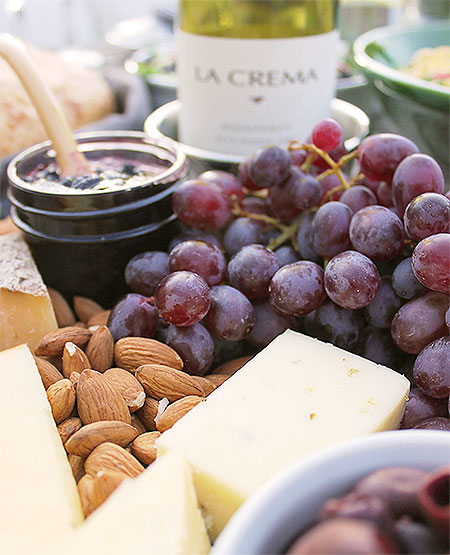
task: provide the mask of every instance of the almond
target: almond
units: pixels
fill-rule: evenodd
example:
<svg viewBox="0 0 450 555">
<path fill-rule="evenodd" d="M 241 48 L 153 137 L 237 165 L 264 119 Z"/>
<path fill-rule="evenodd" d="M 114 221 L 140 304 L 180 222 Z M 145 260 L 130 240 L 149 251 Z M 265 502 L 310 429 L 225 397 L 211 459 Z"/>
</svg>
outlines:
<svg viewBox="0 0 450 555">
<path fill-rule="evenodd" d="M 161 433 L 157 431 L 152 432 L 147 432 L 140 435 L 135 439 L 131 445 L 131 452 L 142 464 L 147 465 L 151 464 L 156 459 L 157 455 L 157 449 L 155 443 L 156 439 L 160 437 Z"/>
<path fill-rule="evenodd" d="M 48 292 L 53 305 L 55 316 L 59 327 L 64 327 L 71 326 L 75 324 L 76 320 L 75 316 L 70 306 L 62 294 L 58 291 L 54 289 L 49 287 Z"/>
<path fill-rule="evenodd" d="M 103 311 L 104 309 L 100 304 L 93 300 L 89 298 L 80 296 L 74 296 L 73 299 L 74 310 L 80 321 L 87 324 L 90 318 L 94 315 L 98 313 Z"/>
<path fill-rule="evenodd" d="M 76 397 L 72 384 L 69 379 L 62 379 L 50 386 L 47 391 L 47 397 L 50 404 L 54 419 L 57 424 L 68 418 L 74 408 Z"/>
<path fill-rule="evenodd" d="M 43 358 L 34 355 L 35 362 L 43 384 L 45 389 L 47 389 L 53 384 L 60 380 L 64 379 L 64 377 L 54 365 L 49 361 Z"/>
<path fill-rule="evenodd" d="M 136 414 L 142 422 L 146 428 L 148 430 L 152 431 L 156 430 L 156 424 L 155 419 L 158 412 L 159 405 L 158 401 L 150 397 L 146 397 L 145 401 L 141 409 L 138 410 Z"/>
<path fill-rule="evenodd" d="M 40 341 L 35 350 L 35 354 L 39 356 L 61 356 L 66 342 L 72 342 L 76 345 L 82 348 L 87 344 L 91 336 L 91 332 L 86 329 L 74 325 L 66 327 L 60 328 L 44 336 Z"/>
<path fill-rule="evenodd" d="M 111 311 L 109 310 L 103 310 L 101 311 L 96 313 L 92 315 L 89 319 L 87 323 L 88 327 L 95 326 L 99 326 L 106 325 Z"/>
<path fill-rule="evenodd" d="M 85 475 L 84 466 L 84 459 L 75 455 L 68 455 L 68 460 L 72 470 L 72 473 L 74 477 L 76 482 L 78 483 L 83 476 Z"/>
<path fill-rule="evenodd" d="M 212 374 L 232 375 L 249 361 L 254 355 L 245 356 L 234 359 L 226 362 L 220 365 L 214 369 L 211 373 Z M 207 376 L 209 379 L 210 375 Z"/>
<path fill-rule="evenodd" d="M 143 423 L 136 415 L 137 414 L 132 414 L 131 417 L 131 424 L 137 431 L 139 435 L 143 433 L 147 432 L 147 429 Z"/>
<path fill-rule="evenodd" d="M 70 378 L 69 378 L 73 386 L 75 391 L 77 390 L 77 387 L 81 374 L 78 372 L 75 371 L 71 373 Z"/>
<path fill-rule="evenodd" d="M 133 441 L 138 436 L 138 431 L 132 426 L 120 421 L 101 421 L 89 424 L 82 427 L 75 433 L 70 438 L 65 445 L 67 452 L 82 457 L 86 457 L 99 445 L 106 442 L 110 442 L 124 447 Z"/>
<path fill-rule="evenodd" d="M 100 372 L 104 372 L 112 366 L 114 354 L 114 342 L 110 330 L 104 325 L 99 327 L 93 332 L 86 349 L 86 354 L 90 362 L 92 368 Z"/>
<path fill-rule="evenodd" d="M 216 388 L 223 384 L 224 382 L 228 380 L 231 376 L 227 374 L 211 374 L 206 378 L 214 384 Z"/>
<path fill-rule="evenodd" d="M 76 433 L 82 426 L 81 420 L 77 417 L 69 417 L 60 423 L 57 428 L 63 444 L 64 445 L 72 435 Z"/>
<path fill-rule="evenodd" d="M 77 388 L 77 405 L 79 416 L 84 424 L 106 420 L 120 420 L 130 425 L 131 419 L 129 410 L 123 398 L 113 385 L 100 373 L 94 370 L 84 370 L 80 377 Z"/>
<path fill-rule="evenodd" d="M 160 416 L 157 421 L 157 429 L 161 433 L 169 429 L 181 418 L 190 411 L 190 410 L 201 402 L 205 400 L 203 397 L 191 396 L 187 396 L 169 405 Z"/>
<path fill-rule="evenodd" d="M 145 364 L 154 364 L 168 366 L 180 370 L 183 368 L 183 361 L 175 350 L 161 342 L 153 339 L 136 337 L 126 337 L 118 340 L 115 345 L 114 354 L 115 360 L 117 365 L 125 370 L 132 371 Z"/>
<path fill-rule="evenodd" d="M 63 373 L 66 378 L 70 378 L 71 372 L 77 372 L 81 374 L 82 371 L 88 368 L 91 368 L 88 357 L 86 355 L 83 350 L 72 342 L 69 341 L 64 345 L 62 359 L 62 367 Z"/>
<path fill-rule="evenodd" d="M 203 388 L 189 375 L 182 371 L 167 366 L 146 364 L 137 368 L 136 373 L 136 377 L 143 386 L 146 394 L 158 400 L 165 397 L 171 402 L 189 395 L 204 396 Z"/>
<path fill-rule="evenodd" d="M 191 376 L 197 384 L 198 385 L 203 389 L 204 395 L 205 397 L 209 395 L 216 387 L 214 383 L 206 377 L 196 376 Z"/>
<path fill-rule="evenodd" d="M 82 477 L 78 484 L 78 489 L 84 516 L 87 517 L 97 508 L 104 503 L 109 496 L 127 477 L 123 473 L 111 471 L 100 471 L 94 475 L 86 475 Z"/>
<path fill-rule="evenodd" d="M 145 401 L 146 396 L 142 384 L 129 372 L 120 368 L 111 368 L 105 372 L 104 375 L 117 389 L 123 397 L 131 413 L 134 412 L 142 407 Z"/>
<path fill-rule="evenodd" d="M 114 471 L 121 472 L 132 478 L 138 476 L 144 469 L 140 462 L 123 448 L 110 442 L 106 442 L 95 448 L 88 457 L 85 462 L 85 472 L 94 476 L 99 471 Z"/>
</svg>

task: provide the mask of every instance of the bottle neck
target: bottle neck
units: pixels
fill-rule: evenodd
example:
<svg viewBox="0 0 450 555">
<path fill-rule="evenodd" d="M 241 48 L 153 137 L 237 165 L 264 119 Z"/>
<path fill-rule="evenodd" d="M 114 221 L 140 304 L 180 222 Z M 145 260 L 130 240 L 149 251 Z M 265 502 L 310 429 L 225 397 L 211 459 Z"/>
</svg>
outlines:
<svg viewBox="0 0 450 555">
<path fill-rule="evenodd" d="M 206 36 L 238 38 L 285 38 L 326 33 L 336 28 L 337 0 L 180 0 L 179 24 L 182 31 L 194 34 Z"/>
</svg>

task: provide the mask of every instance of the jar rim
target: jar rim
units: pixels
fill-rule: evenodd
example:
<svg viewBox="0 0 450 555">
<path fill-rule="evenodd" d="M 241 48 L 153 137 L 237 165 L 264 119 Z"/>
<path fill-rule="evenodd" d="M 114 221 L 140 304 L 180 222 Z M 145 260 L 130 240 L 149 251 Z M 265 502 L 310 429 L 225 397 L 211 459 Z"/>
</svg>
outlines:
<svg viewBox="0 0 450 555">
<path fill-rule="evenodd" d="M 75 133 L 74 138 L 78 144 L 92 144 L 111 141 L 117 141 L 117 150 L 121 148 L 120 138 L 125 146 L 127 140 L 134 141 L 139 145 L 159 148 L 173 157 L 170 166 L 154 176 L 150 176 L 145 184 L 134 185 L 131 189 L 135 190 L 162 183 L 169 178 L 173 179 L 178 173 L 182 173 L 187 163 L 187 156 L 177 143 L 169 138 L 149 137 L 146 133 L 138 131 L 117 131 L 96 131 Z M 28 192 L 50 197 L 76 197 L 80 196 L 87 197 L 111 195 L 116 194 L 118 190 L 109 190 L 93 192 L 87 191 L 74 193 L 70 189 L 66 192 L 47 192 L 40 190 L 35 190 L 24 181 L 17 171 L 18 165 L 32 155 L 43 154 L 51 151 L 53 147 L 51 140 L 46 140 L 25 149 L 12 158 L 7 167 L 7 175 L 9 182 L 14 184 L 14 186 Z M 145 153 L 145 149 L 140 152 Z M 153 153 L 156 157 L 157 153 Z"/>
</svg>

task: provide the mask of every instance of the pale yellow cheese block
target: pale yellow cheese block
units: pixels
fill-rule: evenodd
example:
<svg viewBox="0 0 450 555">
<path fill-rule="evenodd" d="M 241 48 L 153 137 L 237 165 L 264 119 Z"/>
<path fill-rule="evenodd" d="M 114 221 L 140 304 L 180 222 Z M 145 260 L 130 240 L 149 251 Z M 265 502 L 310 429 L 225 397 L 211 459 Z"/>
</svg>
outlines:
<svg viewBox="0 0 450 555">
<path fill-rule="evenodd" d="M 55 550 L 54 554 L 75 555 L 143 555 L 147 554 L 164 555 L 200 555 L 210 552 L 210 544 L 203 519 L 198 508 L 191 471 L 184 458 L 173 451 L 152 464 L 138 478 L 125 480 L 103 505 L 91 514 L 80 528 L 64 543 Z"/>
<path fill-rule="evenodd" d="M 33 349 L 44 335 L 57 328 L 53 307 L 45 285 L 37 269 L 28 247 L 19 233 L 0 236 L 0 351 L 25 342 Z"/>
<path fill-rule="evenodd" d="M 398 428 L 409 390 L 409 382 L 405 377 L 387 368 L 310 337 L 288 330 L 274 341 L 208 397 L 205 402 L 199 404 L 158 439 L 158 452 L 163 453 L 174 448 L 183 452 L 194 471 L 194 481 L 200 503 L 206 512 L 212 538 L 218 535 L 232 515 L 251 493 L 278 471 L 310 453 L 333 444 L 364 434 Z"/>
<path fill-rule="evenodd" d="M 60 540 L 73 530 L 83 519 L 77 488 L 68 460 L 57 430 L 40 376 L 29 348 L 25 344 L 0 352 L 0 443 L 2 447 L 0 458 L 0 553 L 6 555 L 19 555 L 46 554 L 53 548 L 54 542 Z"/>
</svg>

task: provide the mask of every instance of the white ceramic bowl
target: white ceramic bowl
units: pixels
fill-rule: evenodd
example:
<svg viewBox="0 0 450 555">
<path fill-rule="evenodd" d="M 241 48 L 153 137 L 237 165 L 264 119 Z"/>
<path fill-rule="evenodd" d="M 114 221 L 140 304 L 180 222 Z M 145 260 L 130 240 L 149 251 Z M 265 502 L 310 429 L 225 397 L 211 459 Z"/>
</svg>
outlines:
<svg viewBox="0 0 450 555">
<path fill-rule="evenodd" d="M 346 493 L 362 477 L 377 469 L 390 466 L 411 466 L 428 470 L 433 470 L 450 463 L 450 436 L 448 432 L 421 430 L 403 430 L 373 434 L 331 448 L 306 458 L 270 480 L 251 497 L 234 515 L 216 542 L 212 552 L 213 555 L 231 555 L 276 554 L 283 553 L 296 537 L 314 523 L 325 500 Z"/>
<path fill-rule="evenodd" d="M 349 103 L 339 99 L 332 99 L 331 116 L 342 125 L 346 149 L 351 150 L 357 147 L 362 139 L 368 134 L 370 122 L 368 116 L 359 108 Z M 232 171 L 246 156 L 219 153 L 179 143 L 178 144 L 190 160 L 193 169 L 199 173 L 208 169 L 220 169 Z M 180 108 L 180 103 L 177 99 L 162 106 L 150 114 L 144 124 L 144 131 L 151 137 L 168 137 L 176 141 L 177 137 L 177 121 Z"/>
</svg>

